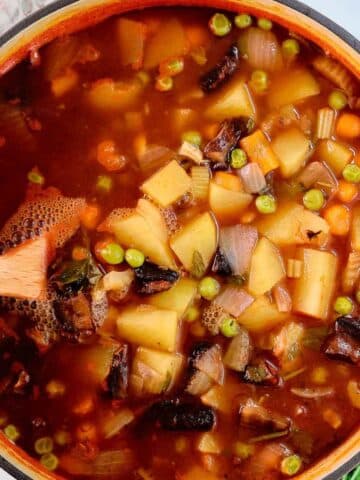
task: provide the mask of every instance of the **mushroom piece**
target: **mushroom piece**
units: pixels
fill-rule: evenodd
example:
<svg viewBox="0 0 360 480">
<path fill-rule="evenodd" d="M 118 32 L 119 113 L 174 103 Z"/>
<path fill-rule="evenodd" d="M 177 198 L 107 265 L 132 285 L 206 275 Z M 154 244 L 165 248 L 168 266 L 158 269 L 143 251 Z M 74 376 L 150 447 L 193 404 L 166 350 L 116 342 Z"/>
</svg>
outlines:
<svg viewBox="0 0 360 480">
<path fill-rule="evenodd" d="M 239 51 L 237 45 L 232 45 L 228 50 L 225 55 L 223 59 L 213 68 L 208 72 L 203 75 L 200 80 L 200 84 L 203 91 L 207 93 L 211 92 L 215 90 L 225 83 L 235 72 L 237 68 L 239 61 Z"/>
<path fill-rule="evenodd" d="M 159 266 L 150 262 L 145 262 L 142 266 L 135 269 L 135 288 L 138 294 L 151 294 L 168 290 L 179 278 L 179 273 L 173 270 Z"/>
<path fill-rule="evenodd" d="M 290 427 L 290 420 L 289 418 L 269 410 L 258 403 L 251 399 L 248 399 L 244 404 L 239 407 L 240 419 L 241 425 L 252 428 L 260 428 L 258 427 L 269 429 L 273 431 L 284 431 Z"/>
<path fill-rule="evenodd" d="M 326 355 L 331 358 L 338 359 L 359 365 L 360 363 L 360 318 L 355 318 L 346 316 L 342 316 L 336 320 L 333 332 L 327 338 L 323 346 L 323 350 Z"/>
<path fill-rule="evenodd" d="M 105 380 L 105 387 L 111 398 L 116 399 L 123 399 L 127 397 L 128 390 L 129 370 L 129 349 L 128 345 L 124 344 L 119 346 L 117 350 L 113 355 L 109 373 Z"/>
</svg>

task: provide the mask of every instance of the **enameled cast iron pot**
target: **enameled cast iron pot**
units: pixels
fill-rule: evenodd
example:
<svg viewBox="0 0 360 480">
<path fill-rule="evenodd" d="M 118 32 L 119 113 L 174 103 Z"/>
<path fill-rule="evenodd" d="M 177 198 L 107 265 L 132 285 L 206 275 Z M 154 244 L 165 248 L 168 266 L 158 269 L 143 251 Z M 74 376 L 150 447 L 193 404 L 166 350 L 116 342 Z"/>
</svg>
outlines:
<svg viewBox="0 0 360 480">
<path fill-rule="evenodd" d="M 226 10 L 246 12 L 258 16 L 267 17 L 295 32 L 311 40 L 340 61 L 360 80 L 360 42 L 340 27 L 314 10 L 295 0 L 126 0 L 55 0 L 52 4 L 40 10 L 19 23 L 0 38 L 0 76 L 28 55 L 29 51 L 42 45 L 63 34 L 73 32 L 94 24 L 112 15 L 153 6 L 203 6 Z M 295 480 L 336 480 L 360 463 L 360 426 L 347 440 L 336 449 L 305 472 L 297 476 Z M 0 440 L 0 466 L 18 480 L 54 480 L 63 478 L 45 470 L 41 465 L 1 435 Z"/>
</svg>

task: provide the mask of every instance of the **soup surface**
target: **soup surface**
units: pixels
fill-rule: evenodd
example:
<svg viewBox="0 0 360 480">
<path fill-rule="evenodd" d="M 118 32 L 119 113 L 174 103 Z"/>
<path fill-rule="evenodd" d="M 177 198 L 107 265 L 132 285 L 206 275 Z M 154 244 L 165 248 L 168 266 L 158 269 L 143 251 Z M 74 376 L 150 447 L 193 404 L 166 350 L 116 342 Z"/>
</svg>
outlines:
<svg viewBox="0 0 360 480">
<path fill-rule="evenodd" d="M 166 9 L 145 11 L 109 19 L 96 27 L 54 41 L 0 79 L 0 164 L 1 168 L 0 255 L 0 425 L 5 435 L 48 468 L 67 478 L 146 480 L 274 480 L 296 475 L 330 452 L 359 427 L 360 411 L 360 286 L 360 147 L 359 84 L 348 71 L 313 45 L 264 19 L 197 9 Z"/>
</svg>

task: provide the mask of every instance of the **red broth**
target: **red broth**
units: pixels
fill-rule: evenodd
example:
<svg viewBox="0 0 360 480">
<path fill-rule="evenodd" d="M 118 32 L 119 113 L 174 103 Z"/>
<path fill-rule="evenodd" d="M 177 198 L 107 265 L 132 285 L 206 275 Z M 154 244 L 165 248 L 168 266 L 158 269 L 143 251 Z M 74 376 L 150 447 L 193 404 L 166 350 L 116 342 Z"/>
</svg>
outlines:
<svg viewBox="0 0 360 480">
<path fill-rule="evenodd" d="M 218 13 L 204 9 L 157 9 L 112 18 L 97 26 L 53 42 L 0 79 L 0 153 L 2 200 L 0 207 L 0 243 L 1 315 L 0 420 L 3 433 L 46 467 L 68 478 L 161 480 L 282 479 L 303 471 L 344 441 L 359 426 L 360 298 L 359 282 L 360 252 L 359 163 L 360 129 L 358 80 L 315 46 L 262 19 Z"/>
</svg>

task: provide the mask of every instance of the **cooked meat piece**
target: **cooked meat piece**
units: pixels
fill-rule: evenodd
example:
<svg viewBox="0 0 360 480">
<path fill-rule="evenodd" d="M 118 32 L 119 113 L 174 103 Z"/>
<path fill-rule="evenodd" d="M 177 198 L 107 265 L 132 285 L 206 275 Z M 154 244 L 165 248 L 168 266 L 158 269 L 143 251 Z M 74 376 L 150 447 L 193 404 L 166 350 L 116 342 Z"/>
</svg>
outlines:
<svg viewBox="0 0 360 480">
<path fill-rule="evenodd" d="M 110 371 L 106 379 L 106 388 L 111 398 L 118 399 L 123 399 L 127 397 L 129 373 L 129 349 L 128 345 L 124 344 L 119 347 L 118 351 L 114 353 L 111 366 Z"/>
<path fill-rule="evenodd" d="M 161 401 L 152 405 L 146 414 L 146 418 L 154 422 L 160 428 L 173 431 L 210 431 L 214 425 L 216 417 L 212 408 L 199 405 L 169 400 L 171 401 Z"/>
<path fill-rule="evenodd" d="M 276 386 L 280 383 L 280 378 L 278 368 L 273 362 L 268 359 L 263 357 L 259 357 L 246 367 L 245 372 L 243 376 L 244 381 L 250 383 L 258 384 L 266 386 Z"/>
<path fill-rule="evenodd" d="M 201 87 L 204 92 L 208 93 L 215 90 L 228 81 L 235 72 L 237 68 L 239 61 L 239 51 L 237 45 L 232 45 L 226 53 L 223 59 L 212 69 L 201 77 L 200 82 Z"/>
<path fill-rule="evenodd" d="M 241 327 L 238 335 L 233 338 L 230 342 L 224 357 L 224 364 L 229 368 L 238 372 L 243 372 L 246 368 L 250 361 L 253 350 L 252 340 L 247 330 Z"/>
<path fill-rule="evenodd" d="M 221 250 L 220 248 L 219 248 L 216 253 L 213 261 L 212 268 L 212 272 L 222 276 L 230 276 L 232 275 L 232 271 L 227 259 L 225 255 Z"/>
<path fill-rule="evenodd" d="M 343 316 L 337 319 L 335 323 L 334 331 L 329 335 L 323 346 L 324 353 L 331 358 L 344 360 L 345 361 L 356 364 L 360 364 L 360 319 Z"/>
<path fill-rule="evenodd" d="M 245 117 L 243 117 L 223 121 L 216 136 L 208 142 L 204 149 L 204 153 L 205 157 L 216 163 L 226 163 L 229 155 L 236 146 L 241 138 L 249 134 L 253 126 L 253 120 Z"/>
<path fill-rule="evenodd" d="M 290 425 L 290 419 L 286 417 L 275 412 L 273 412 L 262 406 L 258 403 L 251 399 L 248 399 L 244 404 L 240 406 L 240 421 L 241 425 L 252 428 L 258 428 L 260 427 L 274 431 L 282 431 L 288 429 Z"/>
<path fill-rule="evenodd" d="M 150 262 L 146 262 L 140 267 L 135 269 L 135 288 L 138 294 L 151 294 L 167 290 L 179 279 L 179 273 L 173 270 L 166 268 L 164 268 Z"/>
</svg>

